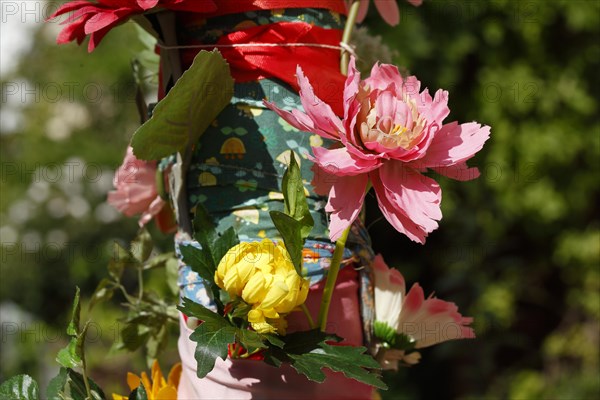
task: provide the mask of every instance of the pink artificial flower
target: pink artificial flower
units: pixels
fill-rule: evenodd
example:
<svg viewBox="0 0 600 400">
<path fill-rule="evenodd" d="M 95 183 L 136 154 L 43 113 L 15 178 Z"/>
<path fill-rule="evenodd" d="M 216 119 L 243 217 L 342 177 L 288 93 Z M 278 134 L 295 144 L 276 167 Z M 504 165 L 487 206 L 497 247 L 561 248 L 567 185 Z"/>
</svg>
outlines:
<svg viewBox="0 0 600 400">
<path fill-rule="evenodd" d="M 449 113 L 447 104 L 448 92 L 439 89 L 433 99 L 427 89 L 420 93 L 420 81 L 414 76 L 403 79 L 395 66 L 386 64 L 373 66 L 370 77 L 362 81 L 355 65 L 355 59 L 351 58 L 348 75 L 343 93 L 344 119 L 340 120 L 328 105 L 316 97 L 312 87 L 298 66 L 297 72 L 301 101 L 305 112 L 294 110 L 290 112 L 279 109 L 268 101 L 264 103 L 293 126 L 304 131 L 308 131 L 337 142 L 333 148 L 313 147 L 315 167 L 314 187 L 318 194 L 329 195 L 326 211 L 330 213 L 330 240 L 336 241 L 358 216 L 369 188 L 374 187 L 380 209 L 394 228 L 416 242 L 424 243 L 427 235 L 438 227 L 438 222 L 441 218 L 441 190 L 436 181 L 421 174 L 429 169 L 456 180 L 470 180 L 479 176 L 478 168 L 468 168 L 466 162 L 478 152 L 489 137 L 490 128 L 474 122 L 462 124 L 456 122 L 442 123 Z"/>
<path fill-rule="evenodd" d="M 377 255 L 374 260 L 375 312 L 375 324 L 382 323 L 399 333 L 405 335 L 412 340 L 415 349 L 425 348 L 445 341 L 457 339 L 471 339 L 476 337 L 474 331 L 469 325 L 473 322 L 473 318 L 463 317 L 458 311 L 458 307 L 453 303 L 432 297 L 425 298 L 423 290 L 418 283 L 415 283 L 407 294 L 404 278 L 398 270 L 389 268 L 384 261 L 381 255 Z M 406 356 L 403 350 L 396 350 L 381 359 L 390 364 L 390 368 L 395 368 L 398 360 L 406 358 L 405 363 L 418 363 L 418 358 L 410 353 Z"/>
<path fill-rule="evenodd" d="M 106 34 L 117 25 L 124 22 L 135 14 L 139 14 L 154 8 L 159 7 L 175 10 L 194 12 L 211 12 L 217 10 L 213 0 L 100 0 L 94 2 L 86 0 L 74 0 L 63 5 L 47 19 L 53 19 L 64 14 L 71 14 L 62 24 L 68 24 L 59 34 L 56 43 L 63 44 L 76 40 L 80 45 L 87 35 L 91 35 L 87 51 L 92 52 Z"/>
<path fill-rule="evenodd" d="M 374 3 L 380 15 L 389 25 L 394 26 L 398 24 L 400 20 L 400 15 L 398 5 L 396 0 L 373 0 Z M 357 17 L 357 22 L 362 22 L 367 15 L 369 4 L 369 0 L 361 0 Z M 414 6 L 420 6 L 423 0 L 406 0 Z M 348 9 L 353 1 L 354 0 L 346 0 L 346 8 Z"/>
<path fill-rule="evenodd" d="M 129 217 L 138 214 L 142 214 L 139 223 L 140 227 L 144 226 L 156 215 L 160 212 L 166 203 L 157 193 L 156 184 L 156 162 L 148 162 L 137 159 L 133 153 L 133 149 L 129 145 L 124 161 L 115 174 L 113 181 L 116 191 L 109 192 L 108 197 L 108 203 Z"/>
</svg>

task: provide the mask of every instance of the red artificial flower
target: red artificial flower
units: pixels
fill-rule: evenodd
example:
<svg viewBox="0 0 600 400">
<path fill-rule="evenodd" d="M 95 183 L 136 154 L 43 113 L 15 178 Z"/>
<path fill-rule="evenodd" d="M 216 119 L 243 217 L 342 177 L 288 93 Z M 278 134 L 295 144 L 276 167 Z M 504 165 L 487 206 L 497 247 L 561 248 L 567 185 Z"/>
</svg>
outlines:
<svg viewBox="0 0 600 400">
<path fill-rule="evenodd" d="M 62 15 L 69 14 L 68 18 L 60 24 L 68 25 L 58 34 L 57 43 L 64 44 L 76 40 L 80 45 L 86 36 L 90 36 L 88 51 L 92 52 L 108 32 L 114 27 L 126 21 L 134 15 L 139 14 L 154 8 L 161 7 L 167 9 L 192 12 L 212 12 L 216 10 L 216 6 L 213 0 L 99 0 L 95 2 L 84 0 L 77 0 L 66 3 L 47 19 L 50 20 Z"/>
</svg>

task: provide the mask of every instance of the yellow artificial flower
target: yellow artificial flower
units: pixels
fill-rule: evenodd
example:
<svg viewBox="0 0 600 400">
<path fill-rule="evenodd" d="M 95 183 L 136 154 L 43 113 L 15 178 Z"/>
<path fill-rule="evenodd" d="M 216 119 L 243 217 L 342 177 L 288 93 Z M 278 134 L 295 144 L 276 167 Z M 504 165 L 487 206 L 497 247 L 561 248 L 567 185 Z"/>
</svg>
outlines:
<svg viewBox="0 0 600 400">
<path fill-rule="evenodd" d="M 248 320 L 256 331 L 260 333 L 271 333 L 278 332 L 285 335 L 287 324 L 283 317 L 305 302 L 309 287 L 309 281 L 303 278 L 297 273 L 282 242 L 276 244 L 267 238 L 260 242 L 247 242 L 238 244 L 229 251 L 219 263 L 215 276 L 215 281 L 217 285 L 229 293 L 232 298 L 241 297 L 247 304 L 252 305 L 252 309 L 248 314 Z"/>
<path fill-rule="evenodd" d="M 177 400 L 177 390 L 179 383 L 182 370 L 182 364 L 178 363 L 174 365 L 169 373 L 166 382 L 158 363 L 155 359 L 151 371 L 151 380 L 145 372 L 142 372 L 140 377 L 130 372 L 127 375 L 127 383 L 131 391 L 136 390 L 142 383 L 147 394 L 148 400 Z M 113 400 L 127 400 L 129 396 L 124 396 L 112 393 Z"/>
</svg>

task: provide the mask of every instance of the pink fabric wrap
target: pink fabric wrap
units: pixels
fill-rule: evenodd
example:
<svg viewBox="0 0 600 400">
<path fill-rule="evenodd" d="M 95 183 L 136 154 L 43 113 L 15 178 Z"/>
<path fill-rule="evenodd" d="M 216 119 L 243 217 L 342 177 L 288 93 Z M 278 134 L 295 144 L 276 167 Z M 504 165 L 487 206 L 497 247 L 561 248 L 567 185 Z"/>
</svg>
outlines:
<svg viewBox="0 0 600 400">
<path fill-rule="evenodd" d="M 195 343 L 188 338 L 192 332 L 180 317 L 180 336 L 178 344 L 183 369 L 178 391 L 179 400 L 224 399 L 328 399 L 373 399 L 373 391 L 371 387 L 354 380 L 345 378 L 342 374 L 325 370 L 328 379 L 322 384 L 310 381 L 287 364 L 278 369 L 260 361 L 236 359 L 218 360 L 212 372 L 202 379 L 196 378 Z M 343 343 L 362 346 L 362 328 L 359 307 L 357 273 L 351 267 L 341 269 L 330 307 L 327 330 L 345 338 Z M 306 304 L 315 319 L 324 287 L 323 281 L 310 289 Z M 309 326 L 303 313 L 295 312 L 288 317 L 288 331 L 308 330 Z"/>
</svg>

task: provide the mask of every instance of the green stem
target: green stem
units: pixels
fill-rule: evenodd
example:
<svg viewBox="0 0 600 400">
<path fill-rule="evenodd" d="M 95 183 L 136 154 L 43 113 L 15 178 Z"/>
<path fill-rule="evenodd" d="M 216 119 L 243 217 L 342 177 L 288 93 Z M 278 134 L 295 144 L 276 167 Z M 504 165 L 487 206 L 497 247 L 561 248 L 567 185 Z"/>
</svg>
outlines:
<svg viewBox="0 0 600 400">
<path fill-rule="evenodd" d="M 344 30 L 342 39 L 342 43 L 349 44 L 352 33 L 357 17 L 360 5 L 360 0 L 354 0 L 350 7 Z M 349 59 L 350 55 L 349 52 L 343 49 L 342 50 L 340 68 L 342 74 L 347 76 L 348 70 Z"/>
<path fill-rule="evenodd" d="M 139 265 L 138 270 L 139 292 L 138 293 L 138 303 L 142 301 L 143 297 L 144 290 L 143 285 L 143 267 Z"/>
<path fill-rule="evenodd" d="M 327 322 L 327 318 L 332 296 L 339 271 L 346 243 L 351 227 L 350 225 L 346 230 L 344 230 L 340 238 L 336 242 L 336 246 L 328 273 L 322 299 L 318 317 L 318 325 L 322 331 L 325 331 Z"/>
<path fill-rule="evenodd" d="M 87 321 L 85 326 L 80 334 L 84 337 L 81 338 L 81 353 L 82 369 L 82 373 L 84 384 L 86 389 L 87 399 L 92 400 L 93 399 L 87 373 L 87 367 L 85 355 L 85 337 L 87 333 L 87 330 L 90 324 L 90 321 Z"/>
<path fill-rule="evenodd" d="M 306 305 L 307 304 L 303 304 L 302 303 L 301 308 L 307 319 L 310 327 L 310 329 L 314 329 L 316 327 L 313 319 Z"/>
</svg>

